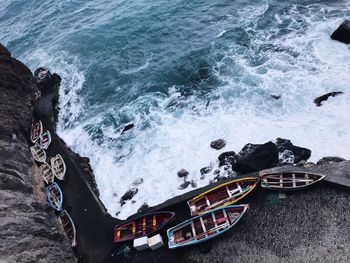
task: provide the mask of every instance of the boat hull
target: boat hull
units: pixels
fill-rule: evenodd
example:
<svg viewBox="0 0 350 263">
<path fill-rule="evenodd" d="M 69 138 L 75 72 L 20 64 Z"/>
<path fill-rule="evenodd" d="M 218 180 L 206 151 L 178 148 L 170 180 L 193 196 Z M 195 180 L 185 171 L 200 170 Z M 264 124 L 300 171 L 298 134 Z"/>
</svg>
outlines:
<svg viewBox="0 0 350 263">
<path fill-rule="evenodd" d="M 249 194 L 255 188 L 259 181 L 259 178 L 255 177 L 247 177 L 243 178 L 235 179 L 229 182 L 222 184 L 203 193 L 193 198 L 187 202 L 191 212 L 191 216 L 195 216 L 199 214 L 202 214 L 212 209 L 222 207 L 233 204 L 239 201 Z"/>
<path fill-rule="evenodd" d="M 47 194 L 47 196 L 49 203 L 52 207 L 54 209 L 58 211 L 60 211 L 62 210 L 63 200 L 63 195 L 61 190 L 57 183 L 54 182 L 46 188 Z"/>
<path fill-rule="evenodd" d="M 62 226 L 64 231 L 71 242 L 71 246 L 73 247 L 77 246 L 76 235 L 76 230 L 75 225 L 72 219 L 66 210 L 63 210 L 59 216 Z"/>
</svg>

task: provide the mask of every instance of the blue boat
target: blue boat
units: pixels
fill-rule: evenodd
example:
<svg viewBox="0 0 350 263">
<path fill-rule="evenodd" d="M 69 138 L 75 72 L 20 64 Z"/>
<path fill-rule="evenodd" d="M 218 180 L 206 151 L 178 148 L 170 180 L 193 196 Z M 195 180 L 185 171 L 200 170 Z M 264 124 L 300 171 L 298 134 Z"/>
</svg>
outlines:
<svg viewBox="0 0 350 263">
<path fill-rule="evenodd" d="M 57 183 L 53 182 L 53 183 L 49 185 L 46 189 L 47 193 L 47 197 L 50 204 L 54 209 L 58 211 L 62 211 L 63 197 L 62 191 L 61 190 Z"/>
<path fill-rule="evenodd" d="M 248 204 L 243 204 L 241 205 L 233 205 L 215 209 L 185 221 L 167 230 L 168 240 L 168 245 L 170 249 L 172 249 L 186 246 L 198 244 L 213 238 L 225 232 L 234 226 L 241 218 L 248 208 Z"/>
</svg>

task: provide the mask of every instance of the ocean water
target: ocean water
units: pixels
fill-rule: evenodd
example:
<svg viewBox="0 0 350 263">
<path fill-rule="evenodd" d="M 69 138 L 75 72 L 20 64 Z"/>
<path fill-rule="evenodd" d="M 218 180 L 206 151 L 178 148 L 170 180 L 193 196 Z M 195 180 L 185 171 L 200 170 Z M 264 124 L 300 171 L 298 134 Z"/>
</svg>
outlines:
<svg viewBox="0 0 350 263">
<path fill-rule="evenodd" d="M 10 49 L 13 55 L 29 65 L 32 70 L 43 65 L 62 76 L 63 80 L 60 95 L 59 135 L 76 151 L 90 158 L 103 202 L 112 215 L 122 219 L 134 213 L 144 202 L 155 205 L 193 188 L 178 190 L 179 185 L 183 182 L 175 173 L 185 167 L 190 173 L 188 180 L 195 180 L 199 186 L 207 185 L 213 174 L 200 181 L 199 168 L 210 165 L 215 166 L 217 157 L 221 152 L 229 150 L 239 151 L 246 143 L 264 143 L 277 137 L 288 138 L 295 144 L 312 150 L 311 162 L 323 157 L 335 155 L 350 158 L 350 47 L 332 40 L 329 36 L 343 20 L 350 17 L 350 2 L 346 0 L 324 1 L 266 1 L 262 0 L 216 1 L 172 1 L 158 0 L 100 1 L 64 0 L 55 2 L 46 0 L 0 0 L 0 41 Z M 139 178 L 143 179 L 133 200 L 121 207 L 119 199 Z M 344 91 L 344 95 L 330 99 L 321 107 L 316 107 L 313 102 L 314 98 L 330 91 Z M 219 152 L 210 148 L 210 142 L 218 138 L 227 139 L 227 146 Z M 121 135 L 123 125 L 133 121 L 135 128 Z M 274 101 L 269 95 L 282 95 L 280 100 Z"/>
</svg>

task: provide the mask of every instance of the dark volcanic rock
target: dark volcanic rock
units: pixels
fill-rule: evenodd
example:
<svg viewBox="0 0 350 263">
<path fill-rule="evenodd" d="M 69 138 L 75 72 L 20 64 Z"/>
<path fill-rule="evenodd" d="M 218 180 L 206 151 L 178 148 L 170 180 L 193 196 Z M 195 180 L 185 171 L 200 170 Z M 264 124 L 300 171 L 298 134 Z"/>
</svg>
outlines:
<svg viewBox="0 0 350 263">
<path fill-rule="evenodd" d="M 183 178 L 183 177 L 187 177 L 189 173 L 187 170 L 183 169 L 179 170 L 177 173 L 178 177 Z"/>
<path fill-rule="evenodd" d="M 330 97 L 334 97 L 338 95 L 343 94 L 343 92 L 338 91 L 336 92 L 331 92 L 318 97 L 314 100 L 314 102 L 318 107 L 322 105 L 322 102 L 326 100 Z"/>
<path fill-rule="evenodd" d="M 211 147 L 212 148 L 218 150 L 222 149 L 226 144 L 226 141 L 222 139 L 217 139 L 219 140 L 212 141 L 210 145 Z"/>
<path fill-rule="evenodd" d="M 225 152 L 219 155 L 218 159 L 219 161 L 219 166 L 228 165 L 229 165 L 233 166 L 236 162 L 238 158 L 235 152 L 233 151 L 227 151 L 229 152 Z"/>
<path fill-rule="evenodd" d="M 269 142 L 262 145 L 254 146 L 251 152 L 252 147 L 247 145 L 241 150 L 242 154 L 241 154 L 233 168 L 237 172 L 241 174 L 253 172 L 258 171 L 265 169 L 274 167 L 278 165 L 278 150 L 276 144 Z"/>
<path fill-rule="evenodd" d="M 128 123 L 127 125 L 126 123 L 121 133 L 122 134 L 131 129 L 134 128 L 134 124 L 132 123 Z"/>
<path fill-rule="evenodd" d="M 279 138 L 276 139 L 276 144 L 278 148 L 278 152 L 281 153 L 285 152 L 287 150 L 291 151 L 293 153 L 294 157 L 294 163 L 297 163 L 301 161 L 301 160 L 305 160 L 305 161 L 309 159 L 311 155 L 311 150 L 310 150 L 306 148 L 295 146 L 292 144 L 290 140 Z"/>
<path fill-rule="evenodd" d="M 192 188 L 196 188 L 197 186 L 197 184 L 195 180 L 191 180 L 191 182 L 190 183 Z"/>
<path fill-rule="evenodd" d="M 121 198 L 121 201 L 119 202 L 123 203 L 123 201 L 131 200 L 137 193 L 138 192 L 138 188 L 132 188 L 126 192 Z"/>
<path fill-rule="evenodd" d="M 276 100 L 279 100 L 281 97 L 281 95 L 270 95 L 270 97 Z"/>
<path fill-rule="evenodd" d="M 210 173 L 212 171 L 212 167 L 210 166 L 202 168 L 200 170 L 201 175 L 204 175 Z"/>
<path fill-rule="evenodd" d="M 187 188 L 191 183 L 188 181 L 186 181 L 180 185 L 178 189 L 182 190 Z"/>
<path fill-rule="evenodd" d="M 338 157 L 334 156 L 336 157 L 324 157 L 320 159 L 317 163 L 317 165 L 321 165 L 331 163 L 346 161 L 344 158 Z"/>
<path fill-rule="evenodd" d="M 260 144 L 253 144 L 249 143 L 247 144 L 242 148 L 238 154 L 237 158 L 240 159 L 244 158 L 248 156 L 250 154 L 257 148 L 262 145 Z"/>
<path fill-rule="evenodd" d="M 335 40 L 342 42 L 346 44 L 350 44 L 350 22 L 349 20 L 345 20 L 332 34 L 331 37 L 334 41 Z"/>
<path fill-rule="evenodd" d="M 282 165 L 290 164 L 294 164 L 295 157 L 293 152 L 290 150 L 287 150 L 283 151 L 283 152 L 279 154 L 279 163 Z"/>
<path fill-rule="evenodd" d="M 28 143 L 33 110 L 33 103 L 40 93 L 30 70 L 23 64 L 17 60 L 10 57 L 10 53 L 0 44 L 0 155 L 0 200 L 1 205 L 0 212 L 0 262 L 75 262 L 69 242 L 61 231 L 57 221 L 54 216 L 52 209 L 48 206 L 43 188 L 43 183 L 30 152 Z"/>
</svg>

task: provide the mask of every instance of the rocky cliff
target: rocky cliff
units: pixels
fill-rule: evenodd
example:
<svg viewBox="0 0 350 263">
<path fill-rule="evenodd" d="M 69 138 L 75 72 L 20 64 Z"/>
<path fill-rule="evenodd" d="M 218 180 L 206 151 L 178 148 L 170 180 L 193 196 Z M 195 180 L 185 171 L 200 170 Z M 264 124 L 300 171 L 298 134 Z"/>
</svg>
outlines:
<svg viewBox="0 0 350 263">
<path fill-rule="evenodd" d="M 0 164 L 0 262 L 75 262 L 71 248 L 54 215 L 52 209 L 48 206 L 43 189 L 43 184 L 29 149 L 29 136 L 33 110 L 33 104 L 40 96 L 40 92 L 34 81 L 31 71 L 19 61 L 13 58 L 7 49 L 0 44 Z"/>
</svg>

